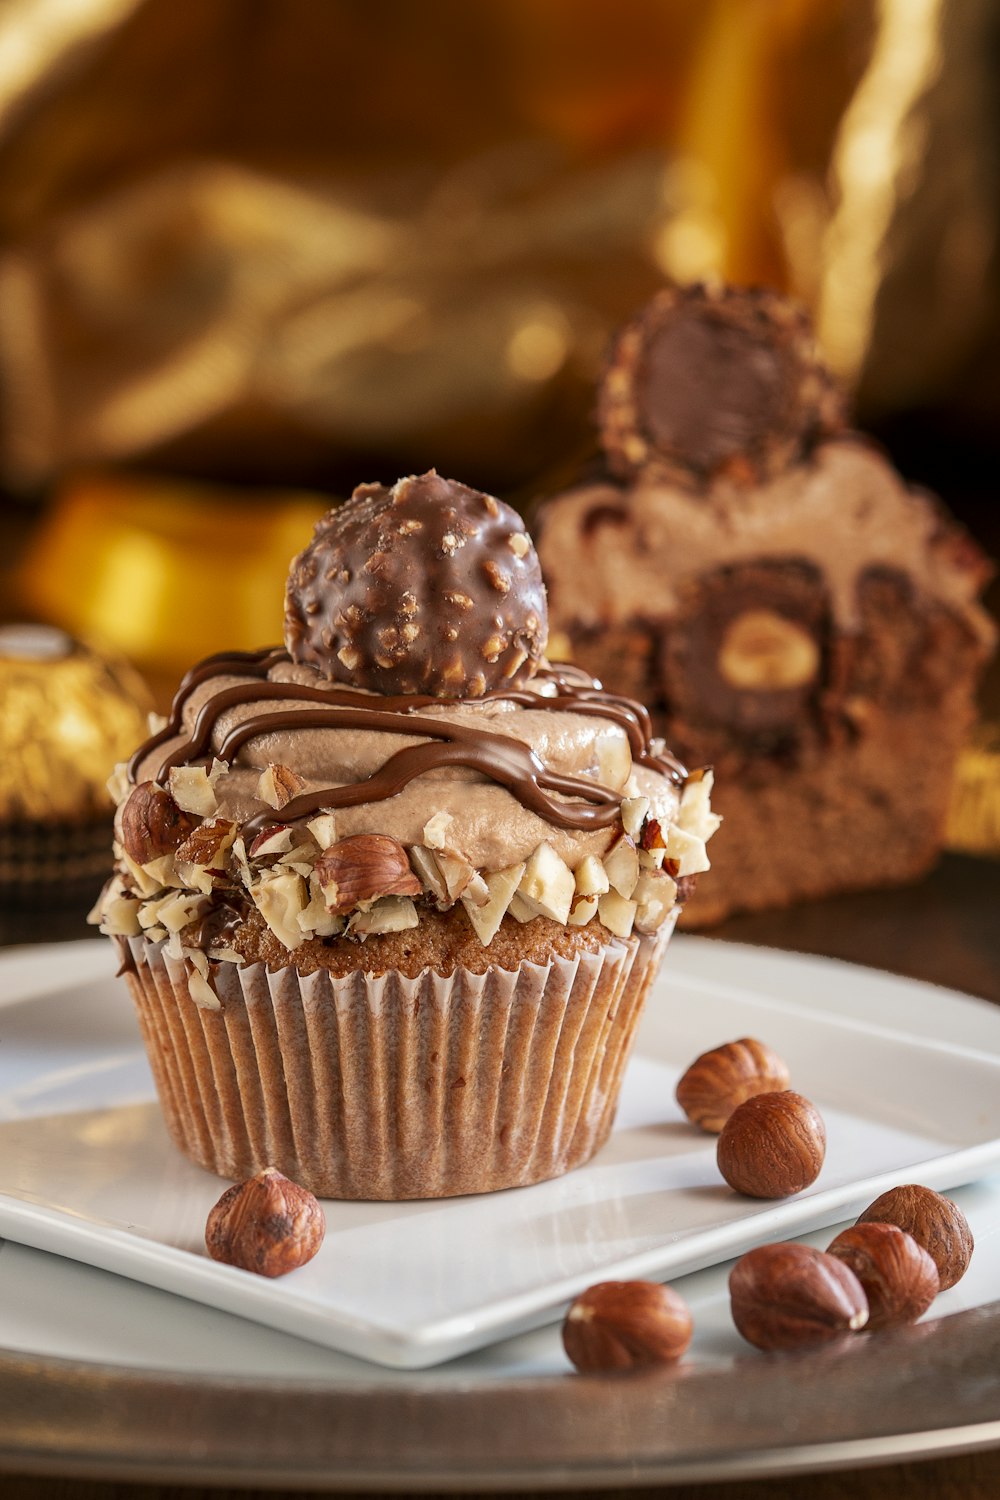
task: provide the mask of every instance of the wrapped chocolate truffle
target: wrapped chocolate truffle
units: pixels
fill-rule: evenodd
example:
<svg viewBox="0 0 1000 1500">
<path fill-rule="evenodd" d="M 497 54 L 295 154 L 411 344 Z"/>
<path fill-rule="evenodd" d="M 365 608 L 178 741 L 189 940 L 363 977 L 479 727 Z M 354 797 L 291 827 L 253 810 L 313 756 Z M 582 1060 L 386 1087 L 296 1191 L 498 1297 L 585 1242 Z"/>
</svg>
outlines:
<svg viewBox="0 0 1000 1500">
<path fill-rule="evenodd" d="M 994 643 L 994 627 L 978 601 L 991 567 L 976 545 L 933 498 L 909 489 L 875 446 L 844 426 L 843 403 L 812 344 L 803 314 L 771 292 L 696 287 L 664 291 L 625 328 L 610 355 L 599 398 L 600 431 L 610 474 L 547 500 L 539 516 L 539 551 L 562 655 L 648 705 L 656 727 L 685 759 L 716 768 L 724 827 L 713 850 L 713 879 L 684 916 L 689 924 L 708 924 L 733 911 L 779 906 L 804 898 L 905 881 L 926 872 L 941 850 L 954 763 L 973 719 L 977 679 Z"/>
<path fill-rule="evenodd" d="M 491 1190 L 551 1178 L 589 1159 L 609 1134 L 638 1015 L 681 905 L 707 860 L 710 778 L 689 775 L 652 735 L 645 709 L 546 659 L 547 605 L 533 546 L 518 515 L 498 500 L 429 472 L 386 488 L 368 485 L 323 520 L 288 575 L 285 648 L 218 656 L 193 669 L 181 683 L 167 726 L 135 752 L 118 786 L 116 866 L 97 915 L 120 949 L 172 1137 L 191 1158 L 221 1175 L 242 1179 L 270 1165 L 324 1197 L 410 1199 Z"/>
<path fill-rule="evenodd" d="M 4 904 L 65 905 L 95 895 L 106 873 L 113 833 L 105 786 L 116 764 L 145 729 L 150 702 L 144 683 L 128 665 L 88 647 L 59 630 L 44 625 L 9 624 L 0 628 L 0 899 Z"/>
</svg>

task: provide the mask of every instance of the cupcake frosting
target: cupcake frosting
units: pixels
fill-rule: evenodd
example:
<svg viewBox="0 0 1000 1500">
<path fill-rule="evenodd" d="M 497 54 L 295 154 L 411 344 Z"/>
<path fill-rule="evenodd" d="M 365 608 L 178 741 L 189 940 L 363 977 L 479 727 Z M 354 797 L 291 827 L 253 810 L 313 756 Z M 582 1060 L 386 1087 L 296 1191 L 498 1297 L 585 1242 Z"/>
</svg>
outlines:
<svg viewBox="0 0 1000 1500">
<path fill-rule="evenodd" d="M 668 615 L 677 608 L 685 585 L 708 572 L 765 557 L 801 560 L 819 568 L 827 580 L 837 624 L 847 633 L 859 626 L 858 585 L 864 575 L 877 567 L 905 573 L 925 598 L 939 601 L 957 614 L 980 640 L 992 641 L 993 628 L 977 597 L 985 581 L 983 558 L 927 495 L 911 490 L 868 441 L 853 435 L 820 444 L 807 460 L 752 488 L 722 478 L 704 495 L 650 477 L 624 487 L 609 483 L 582 485 L 546 506 L 539 543 L 557 624 L 571 618 L 586 626 L 615 625 L 644 614 Z"/>
<path fill-rule="evenodd" d="M 649 814 L 668 824 L 675 820 L 686 771 L 659 746 L 653 747 L 645 714 L 638 706 L 603 691 L 595 680 L 572 668 L 543 667 L 529 689 L 497 691 L 481 699 L 455 701 L 385 696 L 337 687 L 280 652 L 270 652 L 253 663 L 261 676 L 238 672 L 236 658 L 219 658 L 208 667 L 211 674 L 179 693 L 173 722 L 133 758 L 131 781 L 170 785 L 171 773 L 200 761 L 223 761 L 228 769 L 214 780 L 215 814 L 247 827 L 254 838 L 266 828 L 330 810 L 343 836 L 382 832 L 409 846 L 421 844 L 426 823 L 436 814 L 449 820 L 451 847 L 479 868 L 494 871 L 526 858 L 543 838 L 573 867 L 588 854 L 604 855 L 620 825 L 624 788 L 649 800 Z M 288 767 L 297 779 L 295 796 L 279 809 L 261 802 L 260 776 L 272 766 Z"/>
<path fill-rule="evenodd" d="M 533 548 L 517 515 L 494 499 L 432 475 L 403 481 L 391 491 L 369 485 L 319 526 L 313 544 L 293 563 L 289 584 L 287 648 L 212 657 L 187 675 L 163 726 L 117 775 L 117 872 L 96 912 L 106 931 L 162 937 L 178 951 L 227 956 L 223 928 L 204 919 L 216 908 L 253 905 L 290 953 L 309 938 L 365 937 L 417 924 L 425 905 L 443 911 L 460 903 L 487 946 L 505 915 L 524 922 L 540 915 L 573 926 L 597 919 L 616 935 L 655 930 L 672 911 L 685 878 L 707 868 L 704 843 L 716 824 L 707 802 L 712 777 L 687 773 L 651 735 L 647 711 L 573 668 L 552 666 L 544 659 L 545 601 Z M 405 555 L 408 545 L 435 554 L 434 590 L 476 601 L 465 632 L 455 626 L 461 603 L 433 618 L 427 572 Z M 367 595 L 349 587 L 373 555 L 388 558 Z M 421 627 L 405 642 L 400 629 L 408 618 Z M 326 577 L 327 596 L 317 606 L 316 577 Z"/>
</svg>

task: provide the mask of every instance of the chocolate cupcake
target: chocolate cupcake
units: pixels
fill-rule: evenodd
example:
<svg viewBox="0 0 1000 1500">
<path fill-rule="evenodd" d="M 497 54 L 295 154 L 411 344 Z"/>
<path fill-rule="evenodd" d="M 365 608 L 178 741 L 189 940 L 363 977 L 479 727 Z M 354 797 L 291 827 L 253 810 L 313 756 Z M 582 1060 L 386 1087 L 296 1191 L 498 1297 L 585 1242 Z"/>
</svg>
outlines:
<svg viewBox="0 0 1000 1500">
<path fill-rule="evenodd" d="M 209 658 L 182 681 L 166 729 L 138 749 L 121 777 L 115 871 L 100 905 L 100 922 L 119 947 L 171 1136 L 195 1162 L 233 1179 L 273 1166 L 324 1197 L 402 1199 L 488 1191 L 552 1178 L 588 1160 L 608 1136 L 638 1016 L 684 896 L 707 863 L 710 779 L 689 775 L 651 735 L 646 711 L 576 671 L 546 662 L 547 605 L 535 551 L 518 515 L 497 500 L 431 473 L 386 488 L 366 485 L 322 521 L 288 576 L 285 648 Z"/>
<path fill-rule="evenodd" d="M 731 913 L 910 880 L 928 870 L 941 851 L 956 759 L 974 718 L 976 688 L 996 635 L 979 597 L 992 569 L 978 547 L 932 496 L 910 489 L 874 445 L 846 427 L 845 404 L 812 340 L 805 314 L 773 291 L 695 286 L 663 291 L 622 330 L 611 351 L 599 392 L 598 413 L 607 472 L 547 500 L 539 514 L 539 548 L 558 653 L 646 704 L 655 727 L 684 759 L 715 767 L 723 826 L 713 852 L 713 876 L 685 913 L 685 925 L 708 925 Z"/>
</svg>

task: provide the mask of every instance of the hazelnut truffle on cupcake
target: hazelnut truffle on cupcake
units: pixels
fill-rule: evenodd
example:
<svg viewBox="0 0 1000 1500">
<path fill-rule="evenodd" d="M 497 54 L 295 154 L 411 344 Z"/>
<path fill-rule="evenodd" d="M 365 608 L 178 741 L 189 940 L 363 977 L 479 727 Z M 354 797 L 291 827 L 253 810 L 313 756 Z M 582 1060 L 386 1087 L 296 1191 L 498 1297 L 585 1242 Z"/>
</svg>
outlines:
<svg viewBox="0 0 1000 1500">
<path fill-rule="evenodd" d="M 171 1136 L 191 1159 L 224 1177 L 243 1178 L 271 1165 L 321 1196 L 354 1199 L 422 1198 L 488 1191 L 550 1179 L 587 1161 L 609 1135 L 639 1013 L 692 878 L 708 868 L 710 775 L 688 774 L 651 735 L 647 712 L 578 671 L 546 662 L 547 605 L 535 550 L 519 516 L 504 503 L 432 472 L 385 487 L 367 484 L 322 520 L 288 575 L 284 648 L 212 657 L 181 682 L 166 728 L 138 749 L 121 775 L 115 870 L 98 908 L 101 925 L 119 947 Z"/>
</svg>

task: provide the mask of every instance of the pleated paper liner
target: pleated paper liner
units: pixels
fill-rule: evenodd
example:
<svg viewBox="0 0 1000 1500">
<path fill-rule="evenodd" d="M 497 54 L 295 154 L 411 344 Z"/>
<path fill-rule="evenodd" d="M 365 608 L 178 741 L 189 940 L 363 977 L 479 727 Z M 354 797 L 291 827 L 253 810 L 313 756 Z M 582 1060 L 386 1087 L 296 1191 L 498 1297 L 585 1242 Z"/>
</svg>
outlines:
<svg viewBox="0 0 1000 1500">
<path fill-rule="evenodd" d="M 177 1146 L 195 1162 L 227 1179 L 242 1179 L 271 1165 L 324 1198 L 396 1200 L 486 1192 L 554 1178 L 588 1161 L 609 1136 L 640 1013 L 673 926 L 669 920 L 656 936 L 610 940 L 602 952 L 476 974 L 462 968 L 446 978 L 426 969 L 420 976 L 312 973 L 222 962 L 212 969 L 220 1009 L 200 1008 L 189 996 L 185 966 L 142 937 L 119 941 L 167 1126 Z"/>
<path fill-rule="evenodd" d="M 12 907 L 51 907 L 96 899 L 111 866 L 113 829 L 112 820 L 109 816 L 76 823 L 70 822 L 48 824 L 25 820 L 0 824 L 0 905 Z"/>
</svg>

